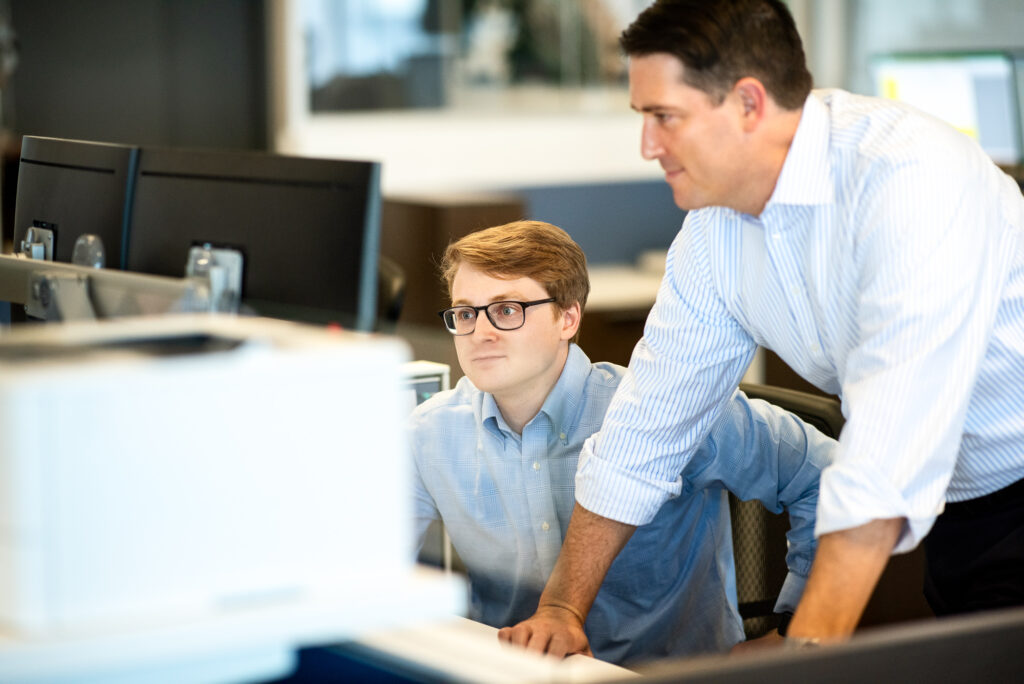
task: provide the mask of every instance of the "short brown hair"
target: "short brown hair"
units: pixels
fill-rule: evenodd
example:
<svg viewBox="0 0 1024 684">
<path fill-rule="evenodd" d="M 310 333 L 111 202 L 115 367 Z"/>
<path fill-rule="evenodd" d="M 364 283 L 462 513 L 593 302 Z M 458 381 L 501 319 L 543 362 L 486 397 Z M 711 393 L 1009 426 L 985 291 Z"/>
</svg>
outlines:
<svg viewBox="0 0 1024 684">
<path fill-rule="evenodd" d="M 684 81 L 709 95 L 715 104 L 720 104 L 738 80 L 748 76 L 757 78 L 778 105 L 788 110 L 801 109 L 812 87 L 812 77 L 807 69 L 803 47 L 792 16 L 781 0 L 659 0 L 639 15 L 620 37 L 620 45 L 627 56 L 645 56 L 663 52 L 676 57 L 684 66 Z"/>
<path fill-rule="evenodd" d="M 441 273 L 450 300 L 455 276 L 460 265 L 466 263 L 493 277 L 505 279 L 530 277 L 542 285 L 563 312 L 578 301 L 582 312 L 590 290 L 590 285 L 585 255 L 580 247 L 564 230 L 546 222 L 523 220 L 484 229 L 467 235 L 448 246 L 440 264 Z"/>
</svg>

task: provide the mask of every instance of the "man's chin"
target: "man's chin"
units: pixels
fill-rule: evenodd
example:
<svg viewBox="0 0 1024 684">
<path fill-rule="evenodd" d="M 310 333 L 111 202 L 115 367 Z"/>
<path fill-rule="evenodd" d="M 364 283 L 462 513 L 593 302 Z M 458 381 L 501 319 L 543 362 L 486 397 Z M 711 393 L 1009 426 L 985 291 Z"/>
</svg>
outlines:
<svg viewBox="0 0 1024 684">
<path fill-rule="evenodd" d="M 673 199 L 675 204 L 682 210 L 687 211 L 703 208 L 707 205 L 701 202 L 691 194 L 682 189 L 673 188 Z"/>
<path fill-rule="evenodd" d="M 673 196 L 674 203 L 681 209 L 685 211 L 692 211 L 713 206 L 721 206 L 709 201 L 696 198 L 691 195 L 685 195 L 674 191 Z"/>
<path fill-rule="evenodd" d="M 474 372 L 466 374 L 469 379 L 478 390 L 492 394 L 502 386 L 500 380 L 492 375 L 487 373 Z"/>
</svg>

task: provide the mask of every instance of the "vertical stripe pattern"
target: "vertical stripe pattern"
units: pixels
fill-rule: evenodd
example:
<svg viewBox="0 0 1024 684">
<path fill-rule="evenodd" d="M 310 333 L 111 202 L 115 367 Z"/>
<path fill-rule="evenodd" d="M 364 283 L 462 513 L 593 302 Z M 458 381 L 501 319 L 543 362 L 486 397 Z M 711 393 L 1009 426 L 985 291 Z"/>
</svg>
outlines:
<svg viewBox="0 0 1024 684">
<path fill-rule="evenodd" d="M 824 390 L 841 395 L 846 422 L 835 464 L 823 473 L 817 533 L 850 528 L 878 518 L 905 517 L 909 523 L 897 549 L 912 548 L 927 532 L 945 502 L 976 498 L 1024 477 L 1024 205 L 1019 188 L 988 159 L 975 142 L 936 120 L 903 105 L 836 91 L 815 91 L 805 103 L 799 127 L 772 197 L 759 217 L 717 207 L 690 212 L 671 249 L 659 297 L 602 429 L 584 448 L 577 477 L 577 500 L 592 512 L 642 525 L 673 492 L 680 472 L 737 383 L 758 344 L 773 350 L 803 377 Z"/>
</svg>

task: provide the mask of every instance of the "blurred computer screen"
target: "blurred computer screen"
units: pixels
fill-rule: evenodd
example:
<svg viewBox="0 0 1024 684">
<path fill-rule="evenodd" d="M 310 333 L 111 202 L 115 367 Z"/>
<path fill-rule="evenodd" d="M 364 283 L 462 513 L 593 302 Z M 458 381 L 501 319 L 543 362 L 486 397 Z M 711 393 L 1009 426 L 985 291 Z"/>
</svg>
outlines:
<svg viewBox="0 0 1024 684">
<path fill-rule="evenodd" d="M 1004 52 L 965 52 L 961 53 L 907 53 L 875 55 L 870 59 L 875 94 L 910 104 L 949 123 L 959 130 L 977 140 L 996 163 L 1007 165 L 1020 164 L 1023 156 L 1020 105 L 1014 55 Z"/>
</svg>

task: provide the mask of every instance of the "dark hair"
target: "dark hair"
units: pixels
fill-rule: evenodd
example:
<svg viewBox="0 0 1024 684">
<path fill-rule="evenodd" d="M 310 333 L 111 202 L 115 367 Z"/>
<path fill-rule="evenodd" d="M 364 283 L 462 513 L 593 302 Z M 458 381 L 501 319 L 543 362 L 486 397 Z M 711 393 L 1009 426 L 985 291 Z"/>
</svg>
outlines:
<svg viewBox="0 0 1024 684">
<path fill-rule="evenodd" d="M 791 110 L 801 108 L 812 87 L 812 78 L 806 66 L 802 44 L 793 19 L 785 5 L 778 0 L 658 0 L 641 14 L 620 36 L 620 45 L 627 56 L 643 56 L 664 52 L 676 57 L 684 66 L 684 82 L 704 92 L 718 105 L 741 77 L 752 76 L 761 81 L 769 95 L 784 109 Z"/>
</svg>

